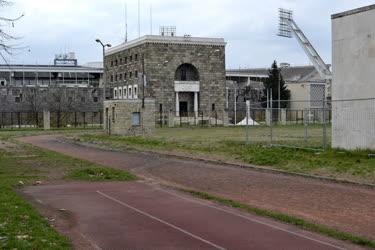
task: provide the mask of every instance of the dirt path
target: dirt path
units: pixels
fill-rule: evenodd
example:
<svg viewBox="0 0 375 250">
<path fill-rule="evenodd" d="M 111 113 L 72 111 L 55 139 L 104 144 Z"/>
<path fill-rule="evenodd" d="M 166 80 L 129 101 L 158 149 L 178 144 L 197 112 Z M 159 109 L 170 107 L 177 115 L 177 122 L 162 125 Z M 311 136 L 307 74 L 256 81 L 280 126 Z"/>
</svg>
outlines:
<svg viewBox="0 0 375 250">
<path fill-rule="evenodd" d="M 232 199 L 251 205 L 297 216 L 344 231 L 363 236 L 375 240 L 375 190 L 354 186 L 340 184 L 300 177 L 261 172 L 193 161 L 177 159 L 148 153 L 130 152 L 115 152 L 64 143 L 55 136 L 38 136 L 34 137 L 21 138 L 22 141 L 79 158 L 95 162 L 103 165 L 127 169 L 141 175 L 178 185 Z"/>
</svg>

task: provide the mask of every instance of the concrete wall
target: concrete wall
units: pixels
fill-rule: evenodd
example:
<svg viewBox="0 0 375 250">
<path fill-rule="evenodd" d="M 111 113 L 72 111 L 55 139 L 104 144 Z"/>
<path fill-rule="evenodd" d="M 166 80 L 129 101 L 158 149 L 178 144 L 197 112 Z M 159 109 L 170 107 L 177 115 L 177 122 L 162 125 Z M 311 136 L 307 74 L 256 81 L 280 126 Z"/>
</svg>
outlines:
<svg viewBox="0 0 375 250">
<path fill-rule="evenodd" d="M 375 53 L 375 5 L 347 12 L 334 15 L 332 17 L 333 53 L 333 78 L 332 91 L 333 107 L 332 146 L 336 148 L 353 149 L 375 149 L 375 101 L 354 101 L 340 102 L 334 100 L 365 98 L 375 98 L 374 77 Z"/>
<path fill-rule="evenodd" d="M 145 99 L 145 106 L 146 107 L 142 108 L 142 100 L 138 99 L 139 100 L 109 100 L 104 102 L 104 122 L 103 126 L 104 130 L 109 134 L 124 135 L 131 135 L 135 136 L 148 135 L 153 134 L 155 129 L 155 99 Z M 141 120 L 139 126 L 134 126 L 132 122 L 132 116 L 133 112 L 139 112 Z"/>
</svg>

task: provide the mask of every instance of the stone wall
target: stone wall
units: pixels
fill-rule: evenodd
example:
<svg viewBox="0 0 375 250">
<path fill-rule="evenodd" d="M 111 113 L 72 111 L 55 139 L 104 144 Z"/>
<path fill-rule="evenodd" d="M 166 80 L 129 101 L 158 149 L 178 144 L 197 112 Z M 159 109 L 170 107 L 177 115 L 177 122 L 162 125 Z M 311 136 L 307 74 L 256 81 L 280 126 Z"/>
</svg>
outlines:
<svg viewBox="0 0 375 250">
<path fill-rule="evenodd" d="M 139 93 L 138 97 L 142 99 L 142 86 L 140 77 L 142 72 L 142 58 L 144 55 L 144 71 L 147 77 L 148 84 L 145 90 L 145 96 L 155 98 L 155 103 L 159 111 L 160 105 L 162 103 L 163 112 L 175 111 L 176 107 L 176 99 L 174 86 L 176 70 L 181 65 L 186 63 L 192 65 L 198 70 L 199 74 L 200 89 L 199 96 L 199 111 L 212 111 L 212 104 L 214 104 L 216 110 L 220 112 L 226 111 L 226 99 L 225 95 L 226 89 L 225 62 L 225 45 L 219 45 L 194 44 L 172 43 L 155 43 L 147 41 L 138 45 L 106 56 L 107 79 L 110 83 L 111 87 L 139 84 Z M 137 79 L 135 72 L 139 72 Z M 130 78 L 130 71 L 132 76 Z"/>
<path fill-rule="evenodd" d="M 143 109 L 142 104 L 142 99 L 136 100 L 109 100 L 104 102 L 104 122 L 103 126 L 104 130 L 109 134 L 124 135 L 130 135 L 135 136 L 148 135 L 153 134 L 155 129 L 155 99 L 145 99 L 145 105 Z M 133 123 L 133 113 L 140 113 L 140 125 L 134 125 Z"/>
</svg>

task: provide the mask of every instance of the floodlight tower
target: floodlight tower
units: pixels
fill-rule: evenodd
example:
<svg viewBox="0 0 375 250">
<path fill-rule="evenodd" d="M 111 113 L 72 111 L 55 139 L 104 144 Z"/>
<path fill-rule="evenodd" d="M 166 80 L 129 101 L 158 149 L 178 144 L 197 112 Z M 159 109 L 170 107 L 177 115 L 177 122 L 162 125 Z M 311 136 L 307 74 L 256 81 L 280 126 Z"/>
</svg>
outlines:
<svg viewBox="0 0 375 250">
<path fill-rule="evenodd" d="M 314 48 L 310 42 L 296 23 L 293 18 L 293 11 L 280 8 L 279 11 L 279 31 L 278 36 L 290 38 L 294 35 L 297 40 L 309 58 L 311 62 L 321 77 L 326 80 L 326 84 L 327 84 L 329 88 L 332 80 L 332 73 L 329 68 L 324 62 L 320 56 Z"/>
</svg>

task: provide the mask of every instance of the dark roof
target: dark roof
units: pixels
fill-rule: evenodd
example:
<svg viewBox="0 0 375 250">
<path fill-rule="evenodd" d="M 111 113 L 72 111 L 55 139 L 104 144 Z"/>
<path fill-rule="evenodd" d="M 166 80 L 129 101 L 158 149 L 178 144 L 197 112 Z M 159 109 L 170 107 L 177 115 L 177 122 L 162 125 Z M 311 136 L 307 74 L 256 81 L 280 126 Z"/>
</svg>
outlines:
<svg viewBox="0 0 375 250">
<path fill-rule="evenodd" d="M 351 10 L 335 14 L 334 14 L 330 17 L 333 19 L 344 17 L 350 15 L 356 14 L 367 11 L 374 9 L 375 9 L 375 4 L 367 6 L 366 6 Z"/>
</svg>

